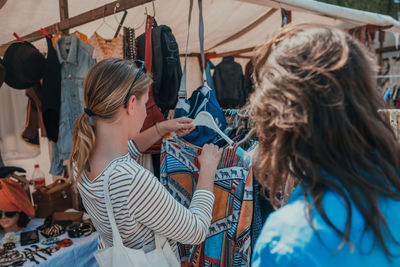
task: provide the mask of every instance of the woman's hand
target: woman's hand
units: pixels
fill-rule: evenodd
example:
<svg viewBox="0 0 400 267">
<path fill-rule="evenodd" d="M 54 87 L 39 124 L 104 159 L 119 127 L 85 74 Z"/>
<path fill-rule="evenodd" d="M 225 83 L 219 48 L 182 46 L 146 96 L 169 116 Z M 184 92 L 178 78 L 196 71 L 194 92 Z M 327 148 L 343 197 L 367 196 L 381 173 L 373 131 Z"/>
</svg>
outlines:
<svg viewBox="0 0 400 267">
<path fill-rule="evenodd" d="M 200 164 L 201 169 L 202 168 L 206 168 L 210 170 L 215 171 L 221 159 L 222 153 L 222 149 L 215 145 L 211 144 L 207 144 L 203 146 L 201 154 L 198 159 Z"/>
<path fill-rule="evenodd" d="M 192 124 L 193 120 L 189 118 L 185 117 L 180 117 L 182 118 L 171 119 L 173 120 L 168 120 L 158 123 L 159 124 L 155 127 L 158 127 L 161 135 L 163 136 L 169 133 L 174 132 L 179 136 L 184 136 L 191 132 L 191 131 L 195 129 L 195 126 Z"/>
</svg>

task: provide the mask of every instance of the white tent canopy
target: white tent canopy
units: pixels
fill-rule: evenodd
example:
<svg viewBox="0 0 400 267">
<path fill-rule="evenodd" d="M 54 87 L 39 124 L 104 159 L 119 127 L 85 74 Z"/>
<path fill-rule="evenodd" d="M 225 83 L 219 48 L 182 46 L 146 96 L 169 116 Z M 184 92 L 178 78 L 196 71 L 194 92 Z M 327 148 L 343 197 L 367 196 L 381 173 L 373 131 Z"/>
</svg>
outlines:
<svg viewBox="0 0 400 267">
<path fill-rule="evenodd" d="M 203 11 L 205 27 L 205 51 L 221 53 L 253 47 L 264 43 L 270 34 L 281 27 L 281 16 L 279 8 L 284 8 L 292 11 L 292 23 L 296 24 L 305 22 L 331 25 L 341 28 L 349 28 L 368 24 L 382 26 L 386 30 L 400 32 L 400 23 L 388 16 L 346 8 L 310 0 L 203 0 Z M 60 21 L 58 0 L 8 0 L 0 10 L 0 25 L 4 25 L 0 34 L 0 45 L 14 40 L 13 32 L 23 36 Z M 171 27 L 179 45 L 181 53 L 183 52 L 187 33 L 187 20 L 189 5 L 189 0 L 155 0 L 156 21 L 160 24 L 164 24 Z M 137 36 L 144 31 L 144 17 L 145 7 L 152 14 L 152 4 L 148 3 L 128 10 L 128 14 L 124 24 L 133 27 L 138 27 Z M 69 18 L 114 1 L 106 0 L 68 0 Z M 195 6 L 193 11 L 192 24 L 190 31 L 189 52 L 199 52 L 198 31 L 198 9 L 195 0 Z M 112 38 L 122 15 L 119 13 L 114 16 L 110 16 L 105 19 L 107 23 L 96 31 L 105 38 Z M 90 37 L 102 22 L 102 19 L 71 29 L 71 31 L 78 30 Z M 45 42 L 42 40 L 34 44 L 40 49 L 45 49 Z M 229 38 L 228 42 L 218 45 Z M 238 31 L 243 33 L 238 35 Z"/>
<path fill-rule="evenodd" d="M 252 3 L 268 7 L 283 8 L 298 13 L 299 17 L 303 17 L 301 13 L 317 15 L 320 19 L 319 23 L 328 24 L 340 27 L 342 26 L 351 27 L 363 25 L 367 24 L 379 26 L 387 28 L 392 31 L 400 32 L 400 22 L 389 16 L 343 7 L 310 0 L 278 0 L 274 1 L 268 0 L 239 0 L 245 2 Z"/>
</svg>

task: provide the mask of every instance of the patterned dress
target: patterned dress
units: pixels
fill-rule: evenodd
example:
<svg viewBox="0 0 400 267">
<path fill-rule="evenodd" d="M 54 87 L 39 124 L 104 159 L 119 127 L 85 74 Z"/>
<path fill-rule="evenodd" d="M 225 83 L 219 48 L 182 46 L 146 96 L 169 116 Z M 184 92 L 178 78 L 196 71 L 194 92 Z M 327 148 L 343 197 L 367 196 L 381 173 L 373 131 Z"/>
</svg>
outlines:
<svg viewBox="0 0 400 267">
<path fill-rule="evenodd" d="M 215 179 L 214 188 L 215 201 L 214 203 L 212 220 L 206 240 L 202 244 L 193 246 L 179 245 L 181 260 L 188 262 L 190 266 L 250 266 L 251 248 L 251 227 L 253 212 L 253 179 L 252 170 L 245 166 L 244 162 L 235 153 L 237 145 L 224 149 L 222 159 L 218 166 Z M 161 182 L 169 191 L 176 200 L 186 207 L 189 207 L 199 176 L 199 167 L 198 157 L 201 153 L 201 149 L 177 138 L 163 139 L 161 162 Z"/>
</svg>

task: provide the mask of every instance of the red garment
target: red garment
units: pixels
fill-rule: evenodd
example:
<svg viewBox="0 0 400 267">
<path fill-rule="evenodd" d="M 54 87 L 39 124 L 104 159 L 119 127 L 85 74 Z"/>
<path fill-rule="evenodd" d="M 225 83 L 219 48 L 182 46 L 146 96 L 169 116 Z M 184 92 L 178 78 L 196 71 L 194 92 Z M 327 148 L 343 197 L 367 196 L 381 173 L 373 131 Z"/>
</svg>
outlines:
<svg viewBox="0 0 400 267">
<path fill-rule="evenodd" d="M 149 90 L 149 99 L 146 104 L 147 115 L 142 128 L 141 131 L 143 131 L 153 126 L 158 122 L 164 121 L 165 119 L 159 108 L 156 104 L 154 98 L 152 84 Z M 146 40 L 145 61 L 145 65 L 147 70 L 147 74 L 151 77 L 152 59 L 151 30 L 154 22 L 154 18 L 148 15 L 146 23 Z M 147 154 L 160 154 L 161 150 L 161 136 L 160 140 L 153 145 L 144 153 Z"/>
</svg>

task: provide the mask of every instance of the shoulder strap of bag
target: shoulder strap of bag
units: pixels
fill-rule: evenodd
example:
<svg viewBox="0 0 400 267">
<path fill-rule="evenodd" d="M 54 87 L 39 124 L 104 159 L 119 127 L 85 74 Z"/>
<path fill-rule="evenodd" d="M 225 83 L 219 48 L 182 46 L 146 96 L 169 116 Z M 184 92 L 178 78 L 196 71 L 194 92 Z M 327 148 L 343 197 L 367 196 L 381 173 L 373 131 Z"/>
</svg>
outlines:
<svg viewBox="0 0 400 267">
<path fill-rule="evenodd" d="M 113 211 L 108 188 L 110 175 L 112 170 L 115 168 L 116 163 L 115 162 L 110 165 L 105 173 L 103 189 L 104 191 L 105 201 L 107 212 L 112 230 L 113 242 L 113 246 L 123 246 L 123 242 L 116 224 L 115 218 L 113 214 Z M 162 249 L 167 240 L 165 237 L 158 234 L 154 232 L 155 242 L 155 247 L 158 248 Z"/>
<path fill-rule="evenodd" d="M 119 231 L 116 224 L 115 218 L 113 214 L 112 206 L 111 202 L 108 188 L 109 182 L 109 177 L 111 172 L 115 167 L 116 163 L 114 161 L 108 168 L 105 174 L 104 181 L 103 189 L 104 189 L 105 202 L 110 224 L 112 229 L 113 242 L 113 246 L 123 246 L 122 238 L 120 236 Z"/>
<path fill-rule="evenodd" d="M 184 68 L 181 79 L 180 86 L 178 93 L 178 98 L 181 99 L 186 99 L 187 95 L 186 86 L 186 77 L 187 61 L 188 47 L 190 31 L 191 17 L 193 6 L 193 0 L 190 0 L 189 14 L 188 19 L 188 28 L 186 44 L 185 59 L 184 64 Z"/>
<path fill-rule="evenodd" d="M 166 237 L 160 235 L 154 232 L 155 243 L 155 247 L 158 248 L 162 249 L 163 246 L 167 241 Z"/>
</svg>

